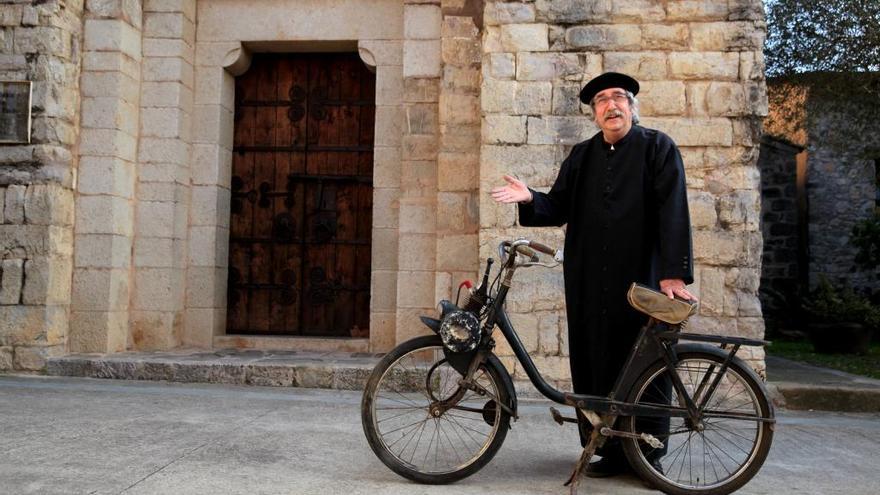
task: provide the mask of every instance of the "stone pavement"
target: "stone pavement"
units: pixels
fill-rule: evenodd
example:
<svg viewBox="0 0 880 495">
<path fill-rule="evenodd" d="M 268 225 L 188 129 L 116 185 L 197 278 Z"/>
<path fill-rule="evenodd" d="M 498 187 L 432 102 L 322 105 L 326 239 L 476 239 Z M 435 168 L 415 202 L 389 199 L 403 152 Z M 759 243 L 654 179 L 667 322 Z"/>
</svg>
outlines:
<svg viewBox="0 0 880 495">
<path fill-rule="evenodd" d="M 380 355 L 366 353 L 311 352 L 247 350 L 190 351 L 182 350 L 170 352 L 128 353 L 107 355 L 93 354 L 73 355 L 50 359 L 47 368 L 48 375 L 137 380 L 161 380 L 175 382 L 341 389 L 346 390 L 361 390 Z M 880 381 L 833 370 L 798 363 L 772 356 L 767 356 L 768 389 L 776 404 L 790 409 L 807 410 L 811 409 L 853 412 L 880 412 Z M 518 395 L 540 398 L 531 386 L 517 382 Z"/>
<path fill-rule="evenodd" d="M 0 493 L 20 495 L 39 494 L 321 494 L 325 493 L 410 495 L 529 494 L 568 494 L 563 484 L 580 450 L 573 425 L 557 426 L 550 417 L 547 402 L 525 401 L 520 405 L 520 416 L 494 460 L 473 476 L 451 486 L 418 486 L 390 472 L 370 451 L 361 428 L 359 410 L 361 393 L 337 390 L 110 380 L 32 376 L 0 376 Z M 872 495 L 879 493 L 880 414 L 780 411 L 771 453 L 761 472 L 738 494 L 773 494 Z M 658 493 L 647 489 L 633 476 L 595 480 L 585 479 L 579 492 L 585 495 Z"/>
</svg>

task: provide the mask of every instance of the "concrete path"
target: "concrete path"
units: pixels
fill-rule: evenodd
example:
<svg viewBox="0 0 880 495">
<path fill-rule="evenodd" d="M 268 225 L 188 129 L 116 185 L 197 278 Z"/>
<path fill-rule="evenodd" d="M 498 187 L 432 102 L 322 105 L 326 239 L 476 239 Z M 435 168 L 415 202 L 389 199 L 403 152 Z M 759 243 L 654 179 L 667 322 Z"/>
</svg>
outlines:
<svg viewBox="0 0 880 495">
<path fill-rule="evenodd" d="M 48 377 L 0 376 L 0 493 L 9 494 L 343 494 L 567 494 L 562 484 L 579 452 L 574 427 L 558 427 L 551 419 L 545 402 L 527 402 L 521 405 L 521 415 L 496 458 L 481 472 L 450 487 L 416 485 L 394 475 L 376 459 L 367 445 L 360 427 L 359 392 L 320 389 L 251 387 Z M 739 493 L 772 494 L 874 495 L 880 492 L 880 414 L 780 412 L 772 453 L 760 474 Z M 632 477 L 584 481 L 580 494 L 622 494 L 653 493 Z"/>
</svg>

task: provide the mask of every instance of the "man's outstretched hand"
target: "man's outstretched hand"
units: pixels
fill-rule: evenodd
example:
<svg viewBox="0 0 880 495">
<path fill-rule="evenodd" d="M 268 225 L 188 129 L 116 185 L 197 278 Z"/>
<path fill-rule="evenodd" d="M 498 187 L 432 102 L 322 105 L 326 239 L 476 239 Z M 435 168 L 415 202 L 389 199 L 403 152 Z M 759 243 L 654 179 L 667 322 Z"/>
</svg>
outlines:
<svg viewBox="0 0 880 495">
<path fill-rule="evenodd" d="M 684 281 L 680 279 L 665 279 L 660 281 L 660 290 L 671 299 L 672 299 L 676 296 L 682 299 L 693 301 L 697 301 L 697 298 L 690 293 L 685 287 Z"/>
<path fill-rule="evenodd" d="M 509 175 L 502 176 L 508 185 L 494 188 L 491 192 L 493 199 L 498 202 L 507 203 L 532 202 L 532 194 L 525 183 Z"/>
</svg>

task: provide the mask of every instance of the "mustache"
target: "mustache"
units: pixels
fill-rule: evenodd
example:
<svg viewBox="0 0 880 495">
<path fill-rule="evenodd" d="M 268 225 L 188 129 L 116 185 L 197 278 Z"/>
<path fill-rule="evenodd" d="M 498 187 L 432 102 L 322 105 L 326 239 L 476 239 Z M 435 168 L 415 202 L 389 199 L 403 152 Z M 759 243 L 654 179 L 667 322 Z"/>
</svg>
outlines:
<svg viewBox="0 0 880 495">
<path fill-rule="evenodd" d="M 621 111 L 617 109 L 613 109 L 608 111 L 604 114 L 604 120 L 615 117 L 623 117 L 624 113 Z"/>
</svg>

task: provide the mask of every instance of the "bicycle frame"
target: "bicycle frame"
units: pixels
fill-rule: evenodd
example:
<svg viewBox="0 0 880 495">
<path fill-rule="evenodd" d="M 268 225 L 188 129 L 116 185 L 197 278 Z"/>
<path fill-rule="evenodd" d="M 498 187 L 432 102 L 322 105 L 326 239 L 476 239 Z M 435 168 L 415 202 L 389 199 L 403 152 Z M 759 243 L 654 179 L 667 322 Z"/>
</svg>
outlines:
<svg viewBox="0 0 880 495">
<path fill-rule="evenodd" d="M 520 363 L 532 383 L 540 393 L 552 401 L 585 410 L 590 410 L 602 415 L 626 416 L 679 417 L 698 420 L 709 398 L 717 387 L 729 363 L 742 345 L 764 346 L 768 342 L 761 340 L 686 333 L 680 332 L 680 326 L 670 326 L 651 318 L 641 330 L 625 364 L 611 392 L 608 397 L 582 394 L 565 393 L 548 384 L 539 371 L 518 336 L 504 308 L 504 302 L 510 287 L 515 264 L 516 249 L 512 248 L 510 257 L 501 269 L 508 271 L 490 307 L 485 327 L 490 330 L 497 326 L 507 340 L 516 358 Z M 626 402 L 626 396 L 642 372 L 658 360 L 664 360 L 670 369 L 674 369 L 678 361 L 673 345 L 680 339 L 723 344 L 722 349 L 730 348 L 725 361 L 712 383 L 706 382 L 714 369 L 710 369 L 692 397 L 686 390 L 681 378 L 675 373 L 670 374 L 673 387 L 684 402 L 684 406 L 635 404 Z M 712 414 L 717 417 L 738 417 L 734 413 Z M 693 402 L 702 395 L 703 399 L 700 403 Z M 749 418 L 764 421 L 772 421 L 771 419 Z"/>
</svg>

